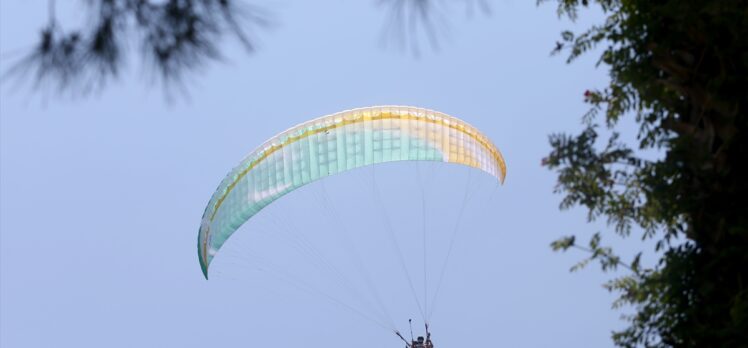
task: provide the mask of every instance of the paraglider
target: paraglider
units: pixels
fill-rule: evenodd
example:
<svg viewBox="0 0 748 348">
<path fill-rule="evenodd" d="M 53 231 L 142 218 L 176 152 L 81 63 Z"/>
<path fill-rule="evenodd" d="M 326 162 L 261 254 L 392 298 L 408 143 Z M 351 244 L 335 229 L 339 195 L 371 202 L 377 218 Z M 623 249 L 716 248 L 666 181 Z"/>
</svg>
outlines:
<svg viewBox="0 0 748 348">
<path fill-rule="evenodd" d="M 429 161 L 453 163 L 475 168 L 487 173 L 503 184 L 506 173 L 506 166 L 502 155 L 493 143 L 476 128 L 457 118 L 438 112 L 421 108 L 401 106 L 380 106 L 350 110 L 314 119 L 295 126 L 271 138 L 251 152 L 223 179 L 209 201 L 203 215 L 198 235 L 197 246 L 199 260 L 203 274 L 207 280 L 211 262 L 228 238 L 242 225 L 271 203 L 288 193 L 317 180 L 357 168 L 389 162 L 406 161 Z M 426 321 L 426 335 L 408 341 L 395 329 L 396 334 L 411 348 L 434 348 Z"/>
<path fill-rule="evenodd" d="M 411 339 L 409 343 L 399 332 L 395 332 L 398 337 L 405 342 L 406 345 L 405 348 L 435 348 L 431 339 L 431 334 L 428 327 L 427 323 L 425 327 L 426 329 L 426 337 L 420 336 L 413 340 L 412 327 L 412 322 L 413 321 L 409 320 L 409 324 L 411 324 Z"/>
<path fill-rule="evenodd" d="M 214 256 L 229 237 L 244 223 L 266 206 L 287 193 L 318 179 L 355 168 L 380 163 L 398 161 L 438 161 L 461 164 L 483 170 L 503 182 L 506 174 L 506 165 L 500 152 L 480 131 L 461 120 L 435 111 L 414 107 L 384 106 L 356 109 L 321 117 L 293 127 L 270 139 L 253 151 L 224 178 L 211 198 L 205 210 L 198 236 L 198 255 L 202 271 L 207 280 L 209 266 Z"/>
</svg>

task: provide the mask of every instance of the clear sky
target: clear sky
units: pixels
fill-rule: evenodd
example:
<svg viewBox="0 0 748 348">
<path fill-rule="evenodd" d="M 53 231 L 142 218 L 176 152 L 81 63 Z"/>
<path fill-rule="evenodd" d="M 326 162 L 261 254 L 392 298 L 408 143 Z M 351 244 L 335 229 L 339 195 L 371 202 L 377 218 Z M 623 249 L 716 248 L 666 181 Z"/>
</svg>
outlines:
<svg viewBox="0 0 748 348">
<path fill-rule="evenodd" d="M 316 292 L 299 289 L 277 277 L 291 270 L 293 282 L 302 282 L 366 312 L 366 304 L 347 298 L 334 278 L 300 250 L 306 241 L 365 292 L 369 291 L 347 251 L 356 250 L 366 261 L 366 268 L 396 325 L 406 332 L 408 317 L 422 324 L 391 244 L 371 236 L 381 236 L 383 216 L 392 220 L 419 295 L 423 290 L 420 226 L 421 199 L 415 172 L 423 172 L 430 226 L 427 293 L 433 294 L 449 236 L 466 186 L 478 192 L 468 208 L 431 322 L 437 347 L 463 347 L 482 342 L 487 347 L 610 347 L 610 331 L 622 327 L 620 313 L 609 309 L 613 298 L 600 285 L 609 278 L 595 267 L 574 274 L 567 271 L 582 254 L 554 254 L 547 245 L 558 236 L 575 233 L 588 237 L 602 226 L 586 225 L 584 211 L 559 212 L 560 196 L 552 194 L 556 176 L 539 165 L 549 150 L 547 136 L 552 132 L 579 130 L 585 89 L 604 85 L 605 69 L 595 69 L 593 55 L 567 66 L 562 57 L 548 56 L 562 29 L 583 27 L 602 18 L 598 13 L 585 14 L 577 25 L 558 19 L 552 3 L 537 7 L 534 0 L 493 1 L 491 16 L 451 13 L 451 27 L 438 52 L 426 50 L 420 59 L 380 45 L 385 15 L 373 0 L 286 0 L 266 3 L 277 15 L 277 27 L 262 34 L 259 52 L 247 56 L 235 42 L 225 42 L 226 62 L 211 65 L 189 82 L 190 99 L 166 103 L 159 87 L 150 87 L 136 64 L 132 64 L 119 82 L 92 98 L 73 100 L 47 99 L 3 85 L 0 106 L 0 347 L 402 347 L 396 337 Z M 200 271 L 195 248 L 198 227 L 205 204 L 223 176 L 253 148 L 276 133 L 305 120 L 346 109 L 381 104 L 414 105 L 438 110 L 461 118 L 481 129 L 502 151 L 509 167 L 505 185 L 496 188 L 487 175 L 454 167 L 401 165 L 365 170 L 324 181 L 279 200 L 254 222 L 243 227 L 216 260 L 216 276 L 206 282 Z M 46 18 L 46 1 L 3 0 L 0 4 L 0 49 L 4 71 L 17 50 L 34 42 Z M 66 2 L 58 5 L 65 24 L 85 20 L 77 7 Z M 331 227 L 319 197 L 326 194 L 339 213 Z M 373 174 L 390 215 L 383 215 L 373 200 Z M 356 231 L 353 248 L 340 240 L 340 225 Z M 240 254 L 249 250 L 279 266 L 269 268 Z M 284 240 L 277 232 L 291 229 L 294 234 Z"/>
</svg>

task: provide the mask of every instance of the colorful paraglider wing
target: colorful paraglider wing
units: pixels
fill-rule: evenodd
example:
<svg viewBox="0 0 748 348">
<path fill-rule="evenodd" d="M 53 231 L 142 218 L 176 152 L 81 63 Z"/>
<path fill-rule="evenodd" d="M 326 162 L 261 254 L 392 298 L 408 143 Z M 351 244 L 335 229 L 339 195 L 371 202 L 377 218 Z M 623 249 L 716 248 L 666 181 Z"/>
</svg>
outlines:
<svg viewBox="0 0 748 348">
<path fill-rule="evenodd" d="M 503 183 L 506 172 L 505 163 L 501 154 L 489 140 L 475 128 L 456 118 L 434 111 L 411 107 L 386 106 L 357 109 L 322 117 L 294 127 L 270 139 L 250 154 L 235 168 L 223 180 L 209 202 L 203 216 L 198 238 L 198 252 L 203 274 L 208 277 L 208 267 L 214 256 L 228 238 L 245 222 L 266 206 L 288 192 L 318 179 L 355 168 L 384 162 L 403 161 L 439 161 L 462 164 L 480 169 L 492 175 Z"/>
</svg>

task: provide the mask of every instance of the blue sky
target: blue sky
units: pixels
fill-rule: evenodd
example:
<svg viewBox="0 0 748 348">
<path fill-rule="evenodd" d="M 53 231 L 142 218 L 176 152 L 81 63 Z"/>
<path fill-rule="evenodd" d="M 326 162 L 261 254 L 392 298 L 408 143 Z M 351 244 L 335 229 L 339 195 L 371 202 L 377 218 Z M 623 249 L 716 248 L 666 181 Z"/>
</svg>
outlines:
<svg viewBox="0 0 748 348">
<path fill-rule="evenodd" d="M 539 165 L 549 150 L 547 139 L 549 133 L 577 130 L 584 110 L 583 91 L 605 84 L 605 69 L 594 69 L 595 56 L 586 57 L 571 65 L 548 55 L 563 28 L 582 28 L 602 18 L 599 13 L 586 13 L 576 25 L 557 18 L 553 3 L 537 7 L 534 1 L 493 1 L 491 15 L 463 16 L 459 9 L 450 15 L 451 27 L 438 52 L 427 50 L 418 58 L 380 45 L 385 13 L 372 1 L 289 1 L 264 3 L 278 16 L 274 29 L 260 33 L 260 50 L 248 56 L 236 42 L 223 43 L 227 61 L 209 66 L 187 82 L 191 96 L 169 104 L 134 62 L 119 81 L 92 98 L 75 100 L 44 98 L 3 85 L 0 105 L 0 347 L 336 347 L 401 347 L 396 337 L 318 293 L 322 292 L 365 311 L 368 305 L 345 294 L 325 269 L 316 269 L 310 258 L 293 245 L 306 241 L 365 292 L 370 291 L 337 228 L 357 231 L 353 243 L 396 325 L 406 331 L 408 317 L 418 321 L 418 311 L 392 248 L 381 237 L 383 218 L 392 219 L 418 294 L 423 291 L 420 219 L 411 215 L 421 212 L 417 172 L 423 172 L 430 229 L 427 291 L 434 291 L 451 230 L 466 186 L 477 192 L 462 225 L 431 323 L 437 347 L 467 346 L 490 340 L 488 346 L 543 347 L 611 346 L 610 331 L 622 327 L 618 312 L 609 309 L 613 296 L 599 286 L 610 277 L 593 267 L 575 274 L 567 271 L 582 254 L 554 254 L 547 245 L 558 236 L 575 233 L 586 237 L 605 226 L 586 224 L 584 211 L 559 212 L 559 196 L 552 193 L 556 176 Z M 502 151 L 509 167 L 505 185 L 497 188 L 488 176 L 452 167 L 404 164 L 360 171 L 311 185 L 274 203 L 265 214 L 243 227 L 216 260 L 216 276 L 207 282 L 202 276 L 194 247 L 203 207 L 225 173 L 253 148 L 276 133 L 305 120 L 346 109 L 381 104 L 414 105 L 438 110 L 461 118 L 481 129 Z M 45 1 L 4 0 L 0 5 L 0 52 L 13 52 L 34 42 L 47 16 Z M 74 4 L 58 4 L 64 24 L 86 20 Z M 373 200 L 373 175 L 387 207 L 383 215 Z M 251 250 L 253 256 L 271 260 L 278 267 L 266 267 L 242 254 Z M 319 203 L 325 194 L 339 214 L 331 216 Z M 15 55 L 4 54 L 0 67 L 6 70 Z M 304 291 L 292 282 L 310 284 L 316 291 Z M 287 272 L 294 273 L 291 283 L 279 279 Z M 289 238 L 278 237 L 283 229 L 293 232 Z"/>
</svg>

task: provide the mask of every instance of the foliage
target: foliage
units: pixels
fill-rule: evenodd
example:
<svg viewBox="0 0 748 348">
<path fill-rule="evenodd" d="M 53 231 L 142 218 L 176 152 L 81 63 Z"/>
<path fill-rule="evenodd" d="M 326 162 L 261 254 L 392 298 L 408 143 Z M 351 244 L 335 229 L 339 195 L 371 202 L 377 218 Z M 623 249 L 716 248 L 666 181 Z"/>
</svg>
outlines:
<svg viewBox="0 0 748 348">
<path fill-rule="evenodd" d="M 393 43 L 401 50 L 410 50 L 414 56 L 421 56 L 420 44 L 421 37 L 425 37 L 432 48 L 438 51 L 440 39 L 448 34 L 450 13 L 454 11 L 449 5 L 455 4 L 455 0 L 377 0 L 377 5 L 385 7 L 387 14 L 387 19 L 384 27 L 383 38 L 385 44 Z M 467 13 L 471 14 L 475 12 L 490 14 L 491 8 L 487 0 L 461 0 Z"/>
<path fill-rule="evenodd" d="M 580 9 L 597 4 L 606 15 L 606 21 L 581 33 L 563 32 L 554 52 L 567 52 L 569 62 L 597 47 L 603 50 L 598 63 L 610 68 L 610 82 L 606 88 L 585 92 L 585 101 L 591 105 L 591 111 L 583 118 L 584 130 L 578 135 L 556 134 L 549 137 L 553 152 L 542 162 L 559 173 L 557 191 L 565 194 L 560 208 L 579 206 L 587 208 L 589 221 L 603 218 L 623 237 L 641 229 L 643 239 L 654 239 L 661 258 L 652 269 L 640 268 L 639 253 L 630 265 L 624 264 L 611 248 L 601 247 L 601 234 L 595 234 L 587 248 L 578 246 L 573 235 L 551 243 L 554 250 L 581 248 L 592 254 L 577 266 L 583 266 L 591 260 L 600 260 L 604 271 L 623 265 L 630 269 L 630 275 L 612 280 L 605 287 L 621 294 L 613 306 L 632 305 L 636 314 L 626 317 L 630 325 L 622 331 L 613 333 L 614 342 L 621 347 L 748 347 L 748 236 L 747 167 L 743 163 L 748 155 L 748 0 L 557 0 L 560 14 L 575 20 Z M 631 145 L 620 141 L 619 119 L 634 116 L 639 128 L 638 143 Z M 647 159 L 646 152 L 662 154 L 659 159 Z"/>
<path fill-rule="evenodd" d="M 255 47 L 249 30 L 269 25 L 268 14 L 259 8 L 233 0 L 172 0 L 160 1 L 138 0 L 86 0 L 90 26 L 81 29 L 65 31 L 54 15 L 54 0 L 50 4 L 50 18 L 48 24 L 41 30 L 39 42 L 30 53 L 6 73 L 6 77 L 16 77 L 20 79 L 32 77 L 37 88 L 50 84 L 53 89 L 80 95 L 101 87 L 110 80 L 118 76 L 127 58 L 126 47 L 135 40 L 147 67 L 154 67 L 155 76 L 168 84 L 181 84 L 185 72 L 197 70 L 208 61 L 222 58 L 217 45 L 224 36 L 232 35 L 240 41 L 248 51 L 253 51 Z"/>
<path fill-rule="evenodd" d="M 48 0 L 50 16 L 48 24 L 42 28 L 39 41 L 31 52 L 4 73 L 3 81 L 13 78 L 22 83 L 31 78 L 34 88 L 48 88 L 56 92 L 80 95 L 99 90 L 108 82 L 118 77 L 126 64 L 128 56 L 127 47 L 133 44 L 139 48 L 145 68 L 149 68 L 153 78 L 164 83 L 165 87 L 184 87 L 184 77 L 204 67 L 209 62 L 223 58 L 219 45 L 223 38 L 234 36 L 251 53 L 256 47 L 253 33 L 274 23 L 268 11 L 242 0 L 85 0 L 84 5 L 90 26 L 74 30 L 65 30 L 55 17 L 55 0 Z M 384 25 L 383 38 L 385 43 L 393 42 L 398 48 L 410 50 L 416 56 L 420 55 L 419 41 L 425 38 L 434 49 L 438 48 L 439 40 L 447 33 L 452 3 L 462 3 L 467 13 L 477 12 L 490 13 L 489 0 L 370 0 L 386 10 L 387 19 Z"/>
</svg>

